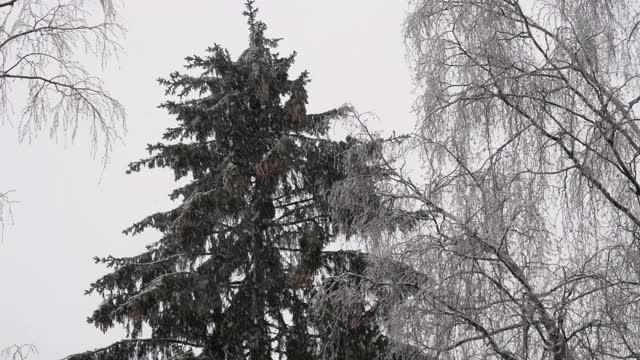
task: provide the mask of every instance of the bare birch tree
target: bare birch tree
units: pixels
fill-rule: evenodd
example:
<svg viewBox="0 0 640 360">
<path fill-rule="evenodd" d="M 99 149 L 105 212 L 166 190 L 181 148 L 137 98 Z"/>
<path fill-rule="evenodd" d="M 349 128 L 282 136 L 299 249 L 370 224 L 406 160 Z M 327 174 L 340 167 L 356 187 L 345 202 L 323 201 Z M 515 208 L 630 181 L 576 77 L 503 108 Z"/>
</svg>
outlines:
<svg viewBox="0 0 640 360">
<path fill-rule="evenodd" d="M 640 186 L 637 169 L 640 152 L 640 131 L 634 107 L 640 100 L 640 4 L 632 0 L 547 0 L 531 2 L 514 0 L 414 0 L 406 25 L 406 34 L 413 58 L 416 78 L 424 92 L 416 106 L 419 119 L 413 139 L 405 150 L 417 155 L 418 170 L 409 171 L 387 155 L 367 160 L 379 163 L 380 172 L 358 173 L 358 166 L 335 198 L 336 216 L 368 239 L 366 244 L 379 260 L 371 261 L 367 281 L 342 299 L 319 295 L 319 301 L 348 302 L 360 297 L 378 310 L 387 336 L 409 344 L 429 358 L 456 359 L 640 359 Z M 357 209 L 358 217 L 345 209 Z"/>
<path fill-rule="evenodd" d="M 117 134 L 118 127 L 123 125 L 124 111 L 123 106 L 105 90 L 99 78 L 93 76 L 80 61 L 85 54 L 93 55 L 103 65 L 119 50 L 118 40 L 123 28 L 116 22 L 115 7 L 111 0 L 83 1 L 77 0 L 50 1 L 46 0 L 11 0 L 0 3 L 0 112 L 6 120 L 12 121 L 12 109 L 20 112 L 19 129 L 21 138 L 30 138 L 46 127 L 52 135 L 61 130 L 70 137 L 75 137 L 80 126 L 85 122 L 94 144 L 103 143 L 108 150 Z"/>
<path fill-rule="evenodd" d="M 15 124 L 19 132 L 20 139 L 31 139 L 43 130 L 48 130 L 50 136 L 61 134 L 71 139 L 75 138 L 80 128 L 86 126 L 95 151 L 102 147 L 105 162 L 113 141 L 119 136 L 119 129 L 124 129 L 125 112 L 121 103 L 109 94 L 98 77 L 93 76 L 86 65 L 87 60 L 96 59 L 101 66 L 120 51 L 118 41 L 124 29 L 117 23 L 116 8 L 113 0 L 0 0 L 0 122 Z M 8 216 L 9 202 L 6 193 L 0 197 L 0 222 Z"/>
</svg>

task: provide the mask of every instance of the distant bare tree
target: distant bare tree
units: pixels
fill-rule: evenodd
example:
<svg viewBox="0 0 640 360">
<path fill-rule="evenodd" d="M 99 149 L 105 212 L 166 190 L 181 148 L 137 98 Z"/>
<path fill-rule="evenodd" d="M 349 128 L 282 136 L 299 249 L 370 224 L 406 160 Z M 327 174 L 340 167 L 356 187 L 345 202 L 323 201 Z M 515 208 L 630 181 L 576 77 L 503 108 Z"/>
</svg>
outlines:
<svg viewBox="0 0 640 360">
<path fill-rule="evenodd" d="M 5 192 L 0 194 L 0 237 L 1 239 L 3 232 L 4 228 L 7 218 L 11 220 L 12 212 L 10 206 L 12 202 L 9 197 L 10 191 Z"/>
<path fill-rule="evenodd" d="M 14 345 L 6 348 L 0 351 L 0 360 L 27 360 L 30 355 L 37 354 L 38 352 L 34 345 L 27 344 L 22 345 Z"/>
<path fill-rule="evenodd" d="M 427 357 L 449 359 L 639 359 L 640 355 L 640 186 L 637 167 L 640 154 L 640 132 L 634 107 L 640 100 L 640 3 L 622 0 L 550 0 L 529 2 L 514 0 L 415 0 L 406 24 L 407 40 L 414 56 L 416 77 L 424 90 L 416 109 L 420 115 L 416 134 L 404 150 L 415 156 L 419 169 L 399 166 L 402 156 L 369 158 L 379 164 L 379 172 L 360 173 L 355 165 L 353 178 L 342 183 L 342 191 L 335 193 L 336 216 L 368 238 L 367 247 L 383 261 L 372 262 L 366 281 L 346 296 L 365 298 L 378 310 L 388 336 L 407 342 Z M 359 217 L 347 211 L 357 208 Z"/>
</svg>

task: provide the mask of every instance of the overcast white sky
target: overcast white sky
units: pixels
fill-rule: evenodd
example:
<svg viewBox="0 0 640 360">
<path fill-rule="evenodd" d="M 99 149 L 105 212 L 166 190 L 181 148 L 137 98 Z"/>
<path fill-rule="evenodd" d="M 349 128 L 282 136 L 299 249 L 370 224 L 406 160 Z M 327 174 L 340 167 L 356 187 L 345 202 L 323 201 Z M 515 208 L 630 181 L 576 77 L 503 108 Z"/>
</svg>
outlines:
<svg viewBox="0 0 640 360">
<path fill-rule="evenodd" d="M 119 329 L 103 334 L 85 321 L 100 300 L 99 296 L 86 296 L 82 293 L 105 269 L 90 260 L 95 255 L 134 255 L 157 236 L 152 233 L 133 238 L 122 235 L 120 230 L 150 213 L 167 209 L 171 206 L 167 196 L 173 185 L 170 173 L 156 170 L 135 175 L 124 175 L 127 163 L 145 156 L 146 143 L 158 141 L 164 128 L 171 124 L 172 119 L 156 106 L 163 101 L 163 90 L 154 80 L 182 67 L 184 56 L 200 53 L 215 42 L 229 49 L 236 58 L 247 45 L 246 23 L 242 15 L 243 1 L 189 0 L 191 1 L 162 1 L 127 1 L 121 12 L 129 34 L 123 44 L 126 52 L 115 66 L 106 73 L 105 80 L 112 93 L 124 103 L 128 113 L 128 131 L 125 144 L 117 145 L 103 174 L 101 162 L 90 157 L 86 130 L 74 144 L 51 140 L 44 134 L 33 144 L 18 144 L 16 130 L 4 125 L 0 131 L 0 190 L 15 189 L 14 198 L 21 202 L 15 206 L 15 224 L 6 230 L 0 248 L 0 349 L 12 344 L 33 343 L 41 353 L 29 359 L 59 359 L 69 354 L 107 345 L 123 336 Z M 371 127 L 402 130 L 410 128 L 414 118 L 409 111 L 412 103 L 411 84 L 401 32 L 407 6 L 405 1 L 372 0 L 324 1 L 290 0 L 268 1 L 258 1 L 261 17 L 269 26 L 268 36 L 283 37 L 280 53 L 285 54 L 295 49 L 299 54 L 293 75 L 304 69 L 311 71 L 310 110 L 320 111 L 349 102 L 362 111 L 373 111 L 382 119 Z"/>
</svg>

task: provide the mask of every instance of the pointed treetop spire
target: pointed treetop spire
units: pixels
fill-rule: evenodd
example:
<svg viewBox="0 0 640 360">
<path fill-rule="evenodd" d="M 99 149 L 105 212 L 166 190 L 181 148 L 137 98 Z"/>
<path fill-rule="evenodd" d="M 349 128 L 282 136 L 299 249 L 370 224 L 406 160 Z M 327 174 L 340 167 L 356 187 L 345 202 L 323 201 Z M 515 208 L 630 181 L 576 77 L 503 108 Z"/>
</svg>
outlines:
<svg viewBox="0 0 640 360">
<path fill-rule="evenodd" d="M 255 4 L 255 0 L 247 0 L 245 3 L 246 10 L 242 14 L 247 17 L 247 21 L 251 29 L 254 25 L 255 25 L 257 16 L 258 10 L 254 5 Z"/>
<path fill-rule="evenodd" d="M 257 20 L 257 15 L 259 10 L 255 5 L 255 0 L 246 0 L 245 5 L 246 10 L 242 14 L 247 17 L 247 24 L 249 25 L 250 37 L 250 47 L 268 47 L 273 48 L 277 47 L 281 38 L 267 38 L 264 36 L 267 26 L 264 22 Z"/>
<path fill-rule="evenodd" d="M 255 0 L 247 0 L 245 3 L 246 10 L 242 14 L 247 17 L 247 22 L 249 26 L 250 36 L 250 45 L 259 47 L 265 45 L 265 41 L 264 32 L 266 29 L 266 25 L 262 22 L 257 20 L 257 16 L 258 10 L 255 6 Z"/>
</svg>

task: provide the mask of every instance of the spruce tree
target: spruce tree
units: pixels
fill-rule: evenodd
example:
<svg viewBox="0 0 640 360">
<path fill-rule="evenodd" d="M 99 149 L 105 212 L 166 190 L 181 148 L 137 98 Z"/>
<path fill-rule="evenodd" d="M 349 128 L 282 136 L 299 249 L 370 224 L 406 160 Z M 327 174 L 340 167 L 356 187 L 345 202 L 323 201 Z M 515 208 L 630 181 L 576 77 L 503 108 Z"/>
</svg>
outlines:
<svg viewBox="0 0 640 360">
<path fill-rule="evenodd" d="M 171 99 L 160 105 L 176 118 L 178 125 L 164 133 L 162 142 L 147 147 L 151 157 L 129 164 L 129 172 L 137 172 L 144 168 L 168 167 L 183 184 L 169 195 L 181 204 L 172 210 L 151 215 L 128 228 L 124 233 L 134 235 L 150 228 L 160 230 L 162 237 L 138 256 L 95 258 L 113 270 L 92 284 L 87 292 L 99 294 L 105 299 L 88 320 L 103 332 L 119 323 L 127 329 L 127 338 L 105 348 L 72 356 L 68 359 L 249 359 L 254 360 L 322 358 L 322 325 L 310 316 L 310 300 L 321 278 L 346 271 L 363 271 L 354 252 L 328 252 L 323 249 L 339 234 L 339 228 L 332 224 L 328 201 L 333 184 L 344 178 L 341 156 L 358 141 L 331 141 L 327 135 L 330 121 L 344 117 L 350 109 L 343 107 L 316 114 L 306 113 L 308 72 L 291 79 L 288 74 L 296 55 L 283 57 L 274 52 L 279 40 L 265 37 L 265 24 L 257 20 L 253 1 L 247 1 L 245 14 L 249 28 L 249 46 L 235 62 L 228 51 L 215 44 L 204 56 L 186 57 L 188 74 L 175 72 L 161 82 Z M 372 320 L 349 328 L 349 346 L 359 338 L 353 331 L 360 331 L 364 342 L 376 341 L 377 328 Z M 345 358 L 371 358 L 370 350 L 361 356 L 341 356 Z"/>
</svg>

